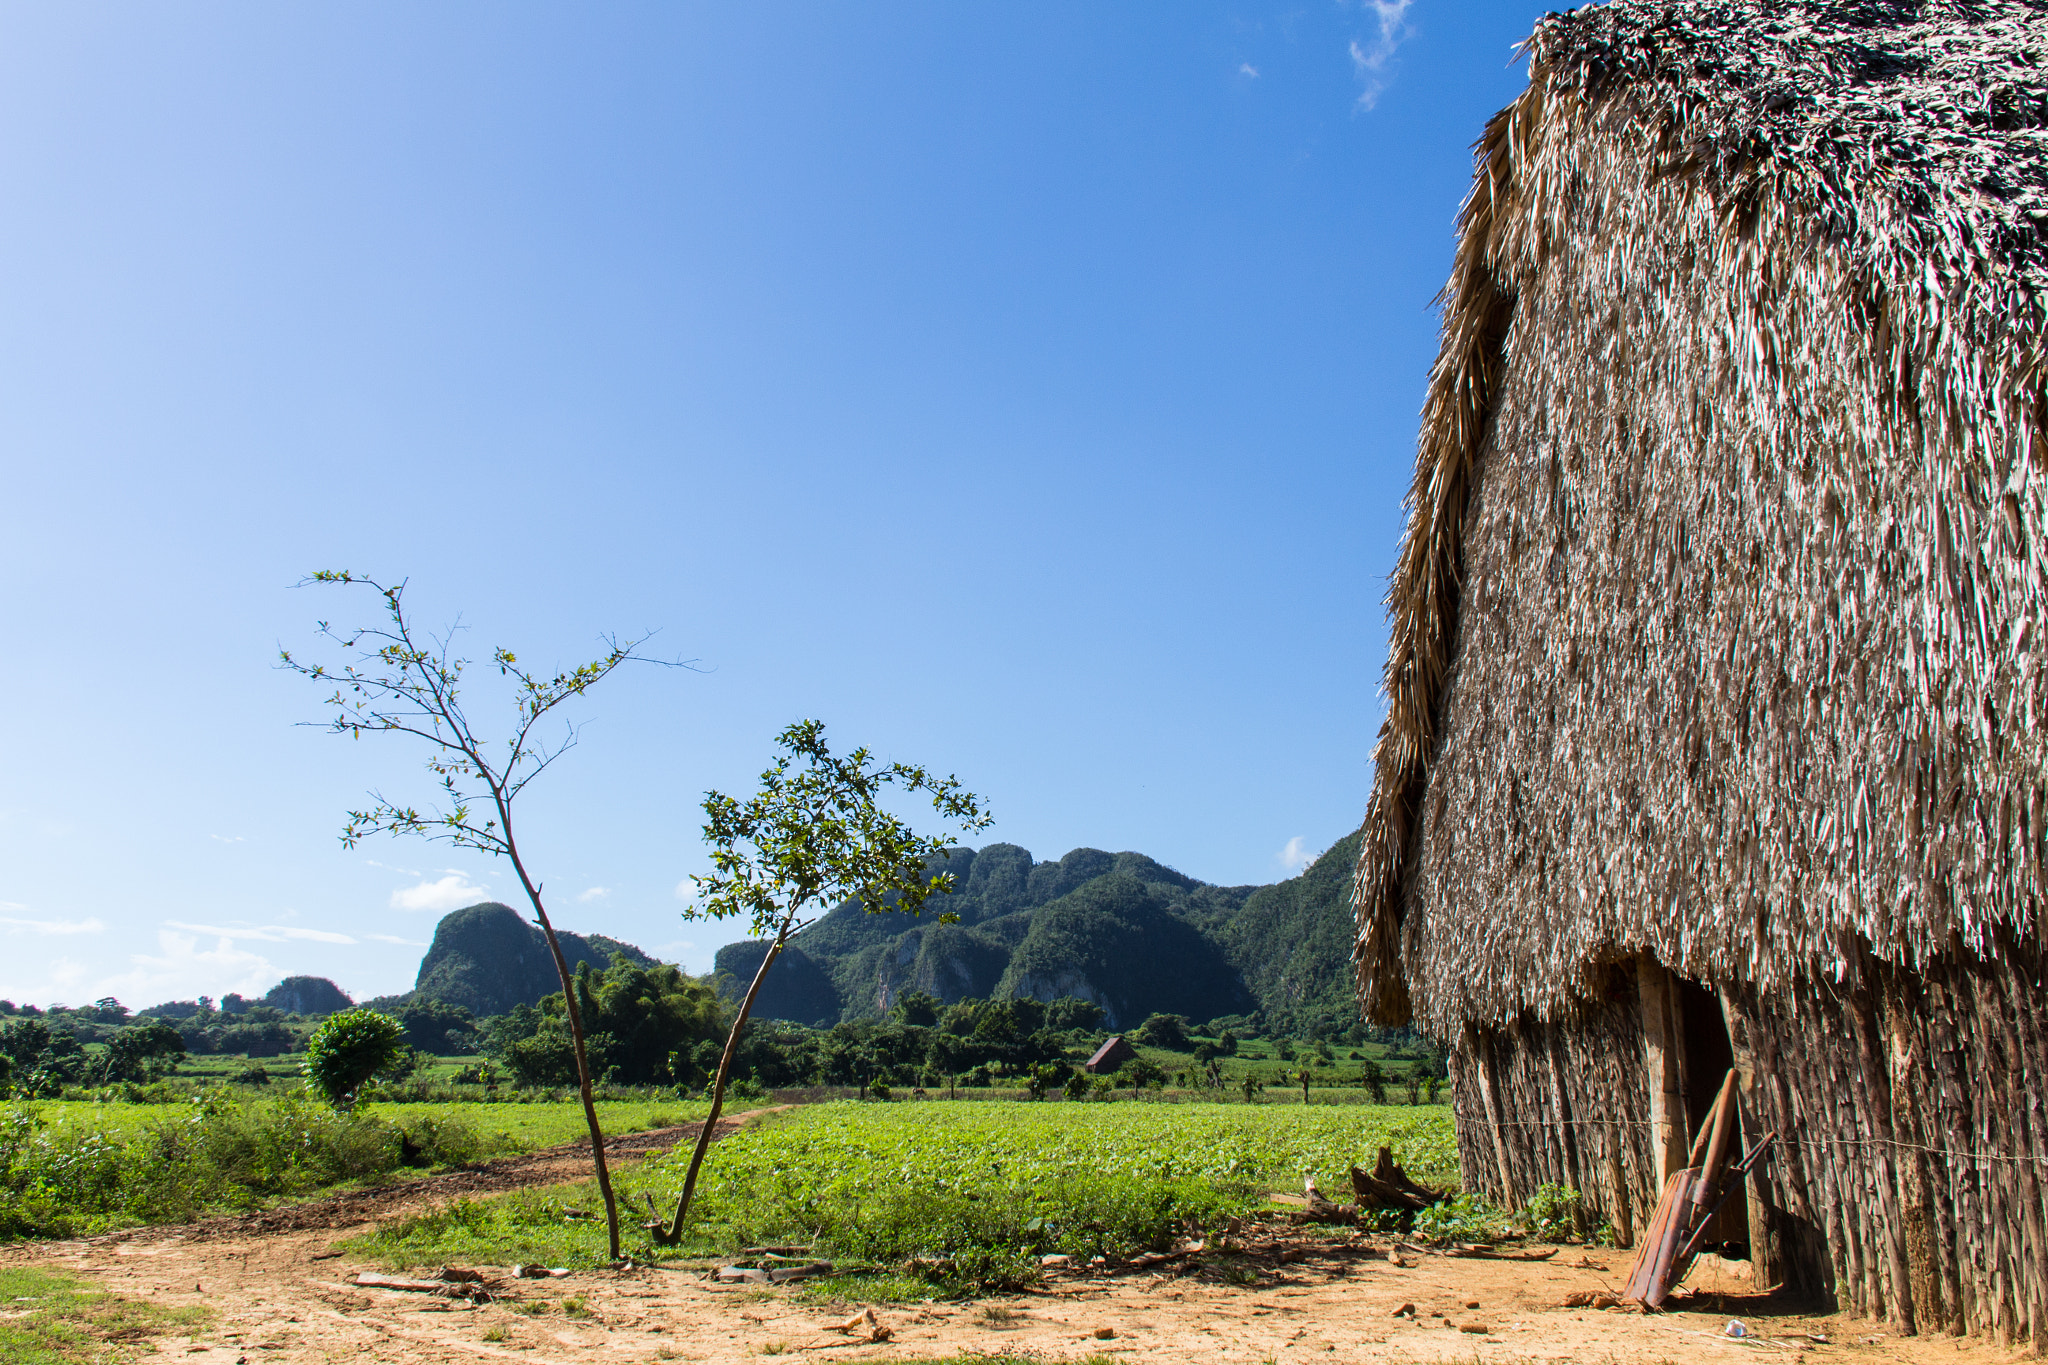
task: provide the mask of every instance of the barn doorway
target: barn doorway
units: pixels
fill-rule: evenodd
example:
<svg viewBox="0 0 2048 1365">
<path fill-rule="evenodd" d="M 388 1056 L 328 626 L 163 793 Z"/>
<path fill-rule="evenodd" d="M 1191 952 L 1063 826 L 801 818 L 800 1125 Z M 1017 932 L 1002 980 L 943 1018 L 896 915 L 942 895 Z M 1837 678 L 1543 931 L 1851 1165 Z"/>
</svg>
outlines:
<svg viewBox="0 0 2048 1365">
<path fill-rule="evenodd" d="M 1734 1067 L 1734 1050 L 1720 998 L 1704 985 L 1685 978 L 1673 977 L 1673 1000 L 1681 1041 L 1678 1057 L 1689 1135 L 1696 1135 L 1708 1118 L 1727 1073 Z M 1706 1231 L 1706 1244 L 1723 1243 L 1722 1254 L 1744 1259 L 1748 1256 L 1749 1231 L 1747 1201 L 1739 1191 L 1724 1203 Z M 1748 1140 L 1738 1124 L 1733 1156 L 1746 1149 Z"/>
</svg>

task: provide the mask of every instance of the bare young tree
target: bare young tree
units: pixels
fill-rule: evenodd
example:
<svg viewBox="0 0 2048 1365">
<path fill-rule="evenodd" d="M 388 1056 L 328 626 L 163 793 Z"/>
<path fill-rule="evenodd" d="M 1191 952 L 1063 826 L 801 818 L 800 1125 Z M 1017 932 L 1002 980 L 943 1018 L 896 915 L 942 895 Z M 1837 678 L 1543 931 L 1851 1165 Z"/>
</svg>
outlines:
<svg viewBox="0 0 2048 1365">
<path fill-rule="evenodd" d="M 530 783 L 576 743 L 576 729 L 569 725 L 552 741 L 535 733 L 549 716 L 627 662 L 679 663 L 652 659 L 638 652 L 648 638 L 604 637 L 605 654 L 591 662 L 550 676 L 528 672 L 509 649 L 495 647 L 490 658 L 514 692 L 515 712 L 509 737 L 494 741 L 481 737 L 461 707 L 460 685 L 469 661 L 452 654 L 452 632 L 423 637 L 405 614 L 405 581 L 390 585 L 344 571 L 320 571 L 303 584 L 362 585 L 381 595 L 386 621 L 381 625 L 339 631 L 323 620 L 316 633 L 350 655 L 336 666 L 302 661 L 281 648 L 279 666 L 335 689 L 324 701 L 334 712 L 325 722 L 304 722 L 353 739 L 382 732 L 411 736 L 428 747 L 427 765 L 441 791 L 438 806 L 424 810 L 394 802 L 373 790 L 368 808 L 349 811 L 340 842 L 348 849 L 370 834 L 413 835 L 507 859 L 518 878 L 546 940 L 561 981 L 597 1181 L 606 1211 L 611 1259 L 621 1257 L 619 1221 L 595 1105 L 583 1027 L 573 977 L 542 899 L 542 884 L 532 876 L 520 852 L 513 824 L 514 802 Z"/>
</svg>

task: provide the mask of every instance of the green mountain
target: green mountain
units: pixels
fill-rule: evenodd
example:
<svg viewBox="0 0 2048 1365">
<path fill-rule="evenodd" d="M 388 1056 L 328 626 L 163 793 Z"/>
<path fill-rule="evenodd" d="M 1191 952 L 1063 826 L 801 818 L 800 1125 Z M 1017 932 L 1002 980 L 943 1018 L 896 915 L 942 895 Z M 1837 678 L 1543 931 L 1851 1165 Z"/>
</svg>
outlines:
<svg viewBox="0 0 2048 1365">
<path fill-rule="evenodd" d="M 1130 1027 L 1154 1012 L 1183 1014 L 1197 1021 L 1257 1012 L 1269 1028 L 1285 1031 L 1343 1029 L 1357 1020 L 1349 966 L 1353 924 L 1348 885 L 1358 842 L 1355 833 L 1329 850 L 1299 877 L 1267 887 L 1219 887 L 1195 880 L 1138 853 L 1077 849 L 1057 861 L 1037 862 L 1027 850 L 1012 844 L 953 849 L 933 868 L 954 874 L 955 893 L 929 902 L 921 919 L 869 912 L 850 900 L 795 937 L 763 985 L 756 1013 L 813 1025 L 882 1015 L 904 991 L 921 990 L 949 1003 L 965 998 L 1083 998 L 1103 1007 L 1110 1027 Z M 756 940 L 722 948 L 716 962 L 732 994 L 745 990 L 766 949 Z M 959 916 L 956 924 L 937 923 L 947 913 Z"/>
<path fill-rule="evenodd" d="M 261 1003 L 284 1012 L 305 1015 L 326 1015 L 350 1008 L 353 1001 L 329 979 L 301 975 L 287 977 L 264 996 Z"/>
<path fill-rule="evenodd" d="M 505 904 L 486 902 L 452 912 L 439 921 L 431 944 L 420 965 L 412 997 L 463 1006 L 479 1019 L 504 1013 L 519 1004 L 531 1005 L 562 988 L 542 931 Z M 599 934 L 581 935 L 557 929 L 557 938 L 572 970 L 583 961 L 602 971 L 617 952 L 644 968 L 657 963 L 637 947 Z"/>
</svg>

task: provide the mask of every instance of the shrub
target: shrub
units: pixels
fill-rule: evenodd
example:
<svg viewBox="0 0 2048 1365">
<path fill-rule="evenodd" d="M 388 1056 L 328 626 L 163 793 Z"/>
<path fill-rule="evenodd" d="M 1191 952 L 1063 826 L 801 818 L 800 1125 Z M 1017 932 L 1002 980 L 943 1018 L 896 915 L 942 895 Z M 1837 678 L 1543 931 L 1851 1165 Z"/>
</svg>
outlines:
<svg viewBox="0 0 2048 1365">
<path fill-rule="evenodd" d="M 308 1039 L 304 1069 L 309 1087 L 338 1108 L 348 1109 L 364 1085 L 377 1073 L 391 1064 L 399 1055 L 405 1039 L 404 1028 L 389 1016 L 359 1007 L 333 1014 Z"/>
<path fill-rule="evenodd" d="M 1495 1241 L 1508 1233 L 1510 1220 L 1477 1194 L 1465 1193 L 1423 1209 L 1415 1215 L 1412 1230 L 1417 1238 L 1430 1241 Z"/>
<path fill-rule="evenodd" d="M 1187 1051 L 1192 1047 L 1187 1035 L 1188 1020 L 1179 1014 L 1162 1014 L 1154 1013 L 1132 1034 L 1135 1042 L 1172 1051 Z"/>
<path fill-rule="evenodd" d="M 177 1113 L 150 1121 L 128 1139 L 94 1129 L 46 1128 L 33 1105 L 14 1105 L 0 1112 L 0 1237 L 62 1236 L 114 1226 L 185 1221 L 219 1208 L 248 1208 L 269 1198 L 299 1194 L 413 1165 L 462 1165 L 487 1153 L 490 1144 L 462 1120 L 429 1114 L 409 1117 L 401 1127 L 359 1112 L 338 1112 L 295 1091 L 274 1102 L 245 1103 L 219 1087 L 196 1096 Z"/>
<path fill-rule="evenodd" d="M 1555 1183 L 1545 1183 L 1537 1189 L 1519 1215 L 1519 1220 L 1527 1230 L 1529 1236 L 1538 1241 L 1561 1241 L 1576 1235 L 1582 1218 L 1580 1192 L 1573 1188 Z"/>
</svg>

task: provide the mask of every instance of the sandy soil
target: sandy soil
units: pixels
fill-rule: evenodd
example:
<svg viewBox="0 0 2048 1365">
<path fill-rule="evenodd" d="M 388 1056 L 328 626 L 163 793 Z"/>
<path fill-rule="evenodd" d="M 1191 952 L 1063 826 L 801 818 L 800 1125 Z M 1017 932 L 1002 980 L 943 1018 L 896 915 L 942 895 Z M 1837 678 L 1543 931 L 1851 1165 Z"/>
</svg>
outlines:
<svg viewBox="0 0 2048 1365">
<path fill-rule="evenodd" d="M 1227 1283 L 1214 1259 L 1135 1272 L 1057 1271 L 1041 1290 L 978 1302 L 879 1306 L 873 1311 L 888 1335 L 837 1330 L 860 1305 L 833 1304 L 797 1288 L 714 1284 L 698 1270 L 636 1268 L 541 1280 L 509 1279 L 509 1267 L 483 1267 L 493 1299 L 483 1304 L 353 1285 L 354 1273 L 375 1268 L 334 1250 L 335 1244 L 384 1218 L 457 1196 L 576 1178 L 587 1168 L 587 1142 L 465 1171 L 237 1219 L 10 1250 L 3 1259 L 68 1271 L 109 1292 L 175 1305 L 206 1304 L 219 1316 L 200 1336 L 158 1342 L 156 1359 L 199 1365 L 302 1365 L 513 1360 L 539 1365 L 610 1361 L 754 1362 L 780 1353 L 853 1361 L 914 1360 L 967 1352 L 1015 1354 L 1062 1362 L 1099 1354 L 1120 1361 L 1722 1361 L 1745 1359 L 1941 1362 L 2011 1360 L 2023 1353 L 1976 1340 L 1898 1338 L 1871 1323 L 1796 1313 L 1746 1283 L 1746 1264 L 1708 1262 L 1677 1311 L 1659 1315 L 1560 1306 L 1573 1291 L 1612 1289 L 1626 1272 L 1629 1253 L 1567 1248 L 1549 1262 L 1487 1261 L 1401 1253 L 1378 1240 L 1264 1222 L 1245 1230 L 1240 1266 L 1258 1270 L 1257 1285 Z M 606 1143 L 622 1161 L 695 1137 L 691 1126 Z M 587 1302 L 589 1317 L 565 1316 L 561 1302 L 572 1295 Z M 1739 1342 L 1722 1334 L 1733 1317 L 1752 1334 Z"/>
</svg>

